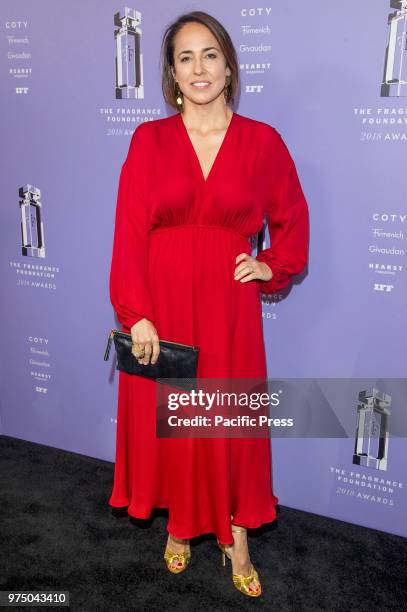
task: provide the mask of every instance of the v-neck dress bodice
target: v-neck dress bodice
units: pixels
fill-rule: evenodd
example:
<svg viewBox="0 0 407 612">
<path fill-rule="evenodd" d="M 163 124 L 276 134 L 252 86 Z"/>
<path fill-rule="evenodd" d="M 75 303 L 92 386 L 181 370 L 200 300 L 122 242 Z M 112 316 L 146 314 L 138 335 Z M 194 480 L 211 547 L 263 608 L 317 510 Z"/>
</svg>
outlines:
<svg viewBox="0 0 407 612">
<path fill-rule="evenodd" d="M 126 332 L 143 317 L 153 321 L 160 338 L 199 346 L 198 378 L 258 378 L 267 376 L 260 293 L 271 294 L 283 288 L 306 266 L 309 234 L 307 205 L 292 158 L 279 133 L 268 124 L 234 113 L 206 180 L 181 115 L 175 115 L 140 125 L 135 131 L 120 175 L 110 276 L 110 297 L 120 323 Z M 155 382 L 120 372 L 115 473 L 113 491 L 109 501 L 112 506 L 128 506 L 128 514 L 147 519 L 155 506 L 169 508 L 168 531 L 176 537 L 188 538 L 212 531 L 223 544 L 233 544 L 230 521 L 251 528 L 274 520 L 277 497 L 272 493 L 270 440 L 256 438 L 177 438 L 171 439 L 155 438 Z M 274 277 L 269 281 L 254 280 L 244 283 L 234 279 L 237 254 L 251 252 L 250 238 L 260 230 L 266 215 L 272 244 L 256 257 L 270 266 Z"/>
<path fill-rule="evenodd" d="M 264 168 L 266 160 L 262 159 L 261 152 L 254 149 L 251 140 L 253 136 L 250 129 L 244 128 L 246 118 L 234 113 L 208 176 L 205 181 L 197 156 L 182 119 L 179 114 L 140 126 L 137 131 L 149 132 L 155 146 L 149 155 L 148 166 L 149 179 L 148 196 L 150 219 L 149 230 L 183 224 L 200 224 L 215 225 L 228 228 L 248 237 L 254 234 L 261 228 L 264 214 L 267 208 L 267 200 L 271 195 L 270 186 L 265 185 Z"/>
</svg>

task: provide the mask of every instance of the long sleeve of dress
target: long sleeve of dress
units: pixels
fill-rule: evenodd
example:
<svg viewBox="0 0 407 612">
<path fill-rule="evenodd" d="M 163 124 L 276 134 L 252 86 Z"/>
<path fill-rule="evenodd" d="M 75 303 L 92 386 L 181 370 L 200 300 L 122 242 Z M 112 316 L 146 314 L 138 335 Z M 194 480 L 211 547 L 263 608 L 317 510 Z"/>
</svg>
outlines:
<svg viewBox="0 0 407 612">
<path fill-rule="evenodd" d="M 115 218 L 115 223 L 110 275 L 110 299 L 121 324 L 129 329 L 143 317 L 154 322 L 155 317 L 150 292 L 148 272 L 148 209 L 146 199 L 146 177 L 144 173 L 145 165 L 143 161 L 147 155 L 143 134 L 144 123 L 139 125 L 133 134 L 126 160 L 122 166 L 119 181 Z"/>
<path fill-rule="evenodd" d="M 271 294 L 285 288 L 290 282 L 292 276 L 302 271 L 308 262 L 309 220 L 308 206 L 302 190 L 294 162 L 280 134 L 276 130 L 276 135 L 271 157 L 273 166 L 272 177 L 272 188 L 267 213 L 270 238 L 270 247 L 262 251 L 257 255 L 256 259 L 269 265 L 273 273 L 273 277 L 268 281 L 260 281 L 260 291 L 265 294 Z"/>
</svg>

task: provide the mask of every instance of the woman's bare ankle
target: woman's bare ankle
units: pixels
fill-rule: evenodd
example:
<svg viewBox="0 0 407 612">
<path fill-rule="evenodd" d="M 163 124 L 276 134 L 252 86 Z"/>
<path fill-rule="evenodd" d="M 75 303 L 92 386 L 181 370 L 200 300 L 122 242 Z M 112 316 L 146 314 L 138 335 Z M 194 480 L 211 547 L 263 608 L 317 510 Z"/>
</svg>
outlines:
<svg viewBox="0 0 407 612">
<path fill-rule="evenodd" d="M 177 553 L 178 552 L 185 552 L 186 548 L 187 550 L 189 545 L 190 540 L 188 539 L 183 539 L 177 538 L 173 536 L 170 534 L 168 534 L 168 545 L 172 548 L 173 552 Z"/>
<path fill-rule="evenodd" d="M 249 575 L 251 570 L 251 563 L 248 545 L 247 530 L 237 525 L 236 528 L 244 530 L 237 532 L 233 530 L 234 525 L 232 525 L 232 533 L 234 541 L 234 544 L 229 547 L 228 551 L 231 555 L 232 559 L 233 571 L 238 574 Z"/>
</svg>

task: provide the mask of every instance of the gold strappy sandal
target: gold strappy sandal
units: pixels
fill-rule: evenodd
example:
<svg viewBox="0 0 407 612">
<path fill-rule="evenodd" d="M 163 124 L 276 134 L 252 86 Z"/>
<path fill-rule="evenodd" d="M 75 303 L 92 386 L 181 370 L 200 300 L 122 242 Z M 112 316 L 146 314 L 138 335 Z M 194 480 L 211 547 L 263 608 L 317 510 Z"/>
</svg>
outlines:
<svg viewBox="0 0 407 612">
<path fill-rule="evenodd" d="M 262 591 L 260 582 L 258 574 L 252 563 L 251 563 L 251 572 L 249 576 L 245 576 L 238 574 L 232 574 L 232 578 L 234 586 L 242 593 L 248 596 L 252 597 L 256 597 L 260 596 Z M 221 551 L 222 555 L 222 565 L 225 566 L 226 562 L 225 558 L 228 557 L 231 561 L 231 556 L 227 552 L 225 546 L 218 541 L 218 545 Z M 246 529 L 233 529 L 232 527 L 232 532 L 246 532 Z M 257 589 L 255 590 L 250 586 L 252 582 L 257 583 Z"/>
<path fill-rule="evenodd" d="M 190 562 L 191 554 L 190 550 L 190 546 L 188 543 L 188 550 L 182 553 L 175 553 L 168 548 L 168 542 L 166 549 L 164 553 L 164 557 L 168 570 L 172 573 L 177 574 L 185 570 L 188 566 Z M 173 566 L 174 562 L 176 562 L 175 568 Z"/>
</svg>

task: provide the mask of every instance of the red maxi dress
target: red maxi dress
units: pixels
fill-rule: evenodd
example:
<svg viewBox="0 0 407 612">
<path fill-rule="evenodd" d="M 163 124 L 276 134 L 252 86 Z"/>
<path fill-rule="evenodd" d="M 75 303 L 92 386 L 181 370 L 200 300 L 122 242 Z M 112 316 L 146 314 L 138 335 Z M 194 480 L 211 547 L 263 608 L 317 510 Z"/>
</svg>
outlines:
<svg viewBox="0 0 407 612">
<path fill-rule="evenodd" d="M 160 338 L 199 346 L 198 378 L 258 378 L 267 376 L 260 293 L 271 294 L 287 286 L 292 276 L 305 268 L 308 255 L 308 209 L 293 160 L 280 134 L 269 124 L 234 113 L 209 174 L 206 179 L 180 113 L 168 117 L 140 124 L 134 132 L 119 179 L 110 279 L 110 298 L 124 332 L 144 317 L 153 322 Z M 275 519 L 278 500 L 272 490 L 270 440 L 266 438 L 156 438 L 155 381 L 119 372 L 116 452 L 113 490 L 108 503 L 115 507 L 127 507 L 128 515 L 147 519 L 155 507 L 169 508 L 167 529 L 174 537 L 189 539 L 204 533 L 214 533 L 222 544 L 233 544 L 230 523 L 256 528 Z M 271 281 L 256 280 L 243 283 L 234 279 L 235 259 L 242 251 L 251 254 L 249 238 L 261 230 L 264 214 L 268 217 L 271 247 L 262 251 L 256 259 L 266 262 L 274 272 Z"/>
</svg>

